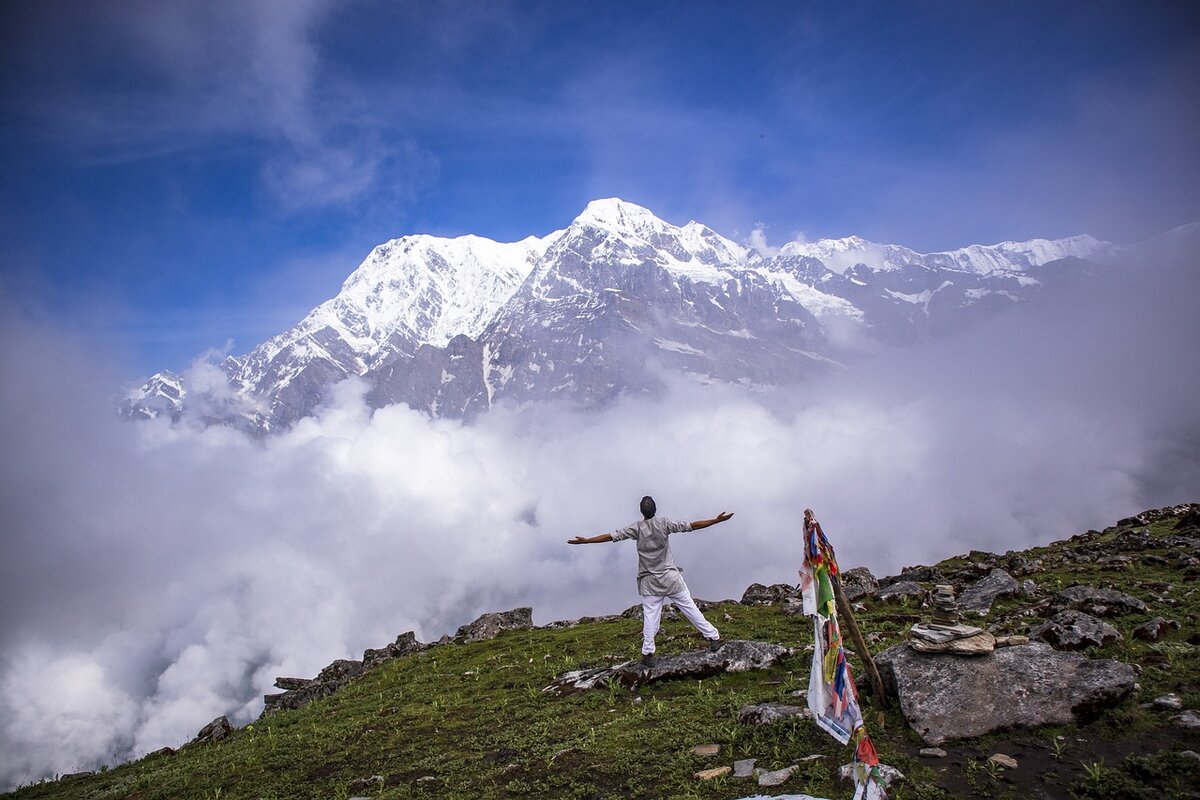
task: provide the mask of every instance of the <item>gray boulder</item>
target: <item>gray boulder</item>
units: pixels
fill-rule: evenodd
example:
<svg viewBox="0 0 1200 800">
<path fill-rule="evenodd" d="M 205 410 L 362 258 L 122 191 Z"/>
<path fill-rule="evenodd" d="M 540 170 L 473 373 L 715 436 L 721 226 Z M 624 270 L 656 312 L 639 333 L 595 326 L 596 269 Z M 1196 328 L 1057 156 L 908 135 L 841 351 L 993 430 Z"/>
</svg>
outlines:
<svg viewBox="0 0 1200 800">
<path fill-rule="evenodd" d="M 504 612 L 486 613 L 468 625 L 461 626 L 455 635 L 455 639 L 462 639 L 468 642 L 488 640 L 494 638 L 501 632 L 507 630 L 527 630 L 532 628 L 532 609 L 527 606 Z"/>
<path fill-rule="evenodd" d="M 704 650 L 694 651 L 672 656 L 658 656 L 650 665 L 638 661 L 629 661 L 613 666 L 570 671 L 558 677 L 542 691 L 556 695 L 579 693 L 613 681 L 632 689 L 651 682 L 682 677 L 699 678 L 722 673 L 733 673 L 767 668 L 793 652 L 789 649 L 772 643 L 738 640 L 729 640 L 716 651 Z"/>
<path fill-rule="evenodd" d="M 797 595 L 796 587 L 786 584 L 773 584 L 769 586 L 758 583 L 754 583 L 747 588 L 740 601 L 742 605 L 770 605 L 783 602 Z"/>
<path fill-rule="evenodd" d="M 1049 605 L 1050 613 L 1057 613 L 1066 610 L 1080 610 L 1093 615 L 1111 617 L 1134 612 L 1147 613 L 1147 608 L 1144 602 L 1137 598 L 1116 590 L 1086 586 L 1073 586 L 1052 597 Z"/>
<path fill-rule="evenodd" d="M 874 594 L 879 588 L 878 581 L 867 567 L 856 567 L 841 573 L 840 577 L 843 593 L 848 601 L 853 601 Z"/>
<path fill-rule="evenodd" d="M 919 600 L 924 598 L 927 591 L 914 581 L 902 580 L 887 585 L 879 589 L 875 594 L 878 599 L 888 602 L 897 602 L 906 597 L 915 598 Z"/>
<path fill-rule="evenodd" d="M 1177 620 L 1168 620 L 1162 617 L 1156 617 L 1134 628 L 1132 632 L 1132 637 L 1150 642 L 1155 642 L 1162 638 L 1165 634 L 1173 630 L 1178 630 L 1182 627 Z"/>
<path fill-rule="evenodd" d="M 808 717 L 812 715 L 807 707 L 768 703 L 770 704 L 745 705 L 739 710 L 738 717 L 739 723 L 754 725 L 766 725 L 785 720 Z"/>
<path fill-rule="evenodd" d="M 1063 611 L 1034 627 L 1029 634 L 1030 639 L 1044 642 L 1060 650 L 1080 650 L 1090 646 L 1101 646 L 1121 639 L 1121 634 L 1115 627 L 1081 611 Z"/>
<path fill-rule="evenodd" d="M 202 728 L 190 744 L 216 743 L 223 740 L 233 733 L 234 729 L 226 716 L 220 716 Z"/>
<path fill-rule="evenodd" d="M 1070 724 L 1128 697 L 1134 691 L 1135 669 L 1115 660 L 1092 660 L 1081 654 L 1057 651 L 1045 644 L 1033 643 L 1025 646 L 1001 648 L 992 653 L 968 659 L 950 655 L 918 653 L 905 644 L 889 648 L 875 659 L 889 690 L 899 697 L 901 709 L 908 723 L 927 745 L 936 746 L 950 740 L 974 738 L 991 732 L 1016 727 L 1029 728 L 1053 724 Z"/>
<path fill-rule="evenodd" d="M 1194 710 L 1187 710 L 1180 714 L 1171 717 L 1171 722 L 1178 727 L 1193 730 L 1200 729 L 1200 713 Z"/>
<path fill-rule="evenodd" d="M 1010 597 L 1020 593 L 1020 587 L 1016 579 L 1003 570 L 997 568 L 967 588 L 959 597 L 957 601 L 960 609 L 964 612 L 977 614 L 982 617 L 988 614 L 995 599 L 1002 597 Z"/>
</svg>

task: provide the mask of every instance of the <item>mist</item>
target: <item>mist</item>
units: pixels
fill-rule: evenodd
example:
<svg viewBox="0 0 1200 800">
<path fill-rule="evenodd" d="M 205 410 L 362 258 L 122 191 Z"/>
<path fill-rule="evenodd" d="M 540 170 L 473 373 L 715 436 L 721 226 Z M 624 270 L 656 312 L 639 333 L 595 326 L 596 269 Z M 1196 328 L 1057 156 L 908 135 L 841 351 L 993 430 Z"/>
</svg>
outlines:
<svg viewBox="0 0 1200 800">
<path fill-rule="evenodd" d="M 845 568 L 866 564 L 879 576 L 976 548 L 1001 552 L 1050 541 L 1152 507 L 1200 499 L 1200 324 L 1193 306 L 1200 282 L 1190 261 L 1186 269 L 1120 269 L 1085 292 L 1017 308 L 955 337 L 907 351 L 885 351 L 837 375 L 762 394 L 672 379 L 665 400 L 626 399 L 593 414 L 551 405 L 531 412 L 500 406 L 471 424 L 435 419 L 400 405 L 372 412 L 363 402 L 366 384 L 347 380 L 318 415 L 263 441 L 193 421 L 122 423 L 112 408 L 119 369 L 112 355 L 9 300 L 1 308 L 0 412 L 5 441 L 0 492 L 4 555 L 0 566 L 0 784 L 11 785 L 127 759 L 187 740 L 220 713 L 243 725 L 257 716 L 276 675 L 311 676 L 335 658 L 354 658 L 410 629 L 430 641 L 485 612 L 531 604 L 536 622 L 618 612 L 636 603 L 636 549 L 626 544 L 568 547 L 567 538 L 613 530 L 637 519 L 637 500 L 649 492 L 665 516 L 694 520 L 733 510 L 732 522 L 674 539 L 673 549 L 694 595 L 707 599 L 738 598 L 750 582 L 793 582 L 800 558 L 799 519 L 805 507 L 814 507 Z"/>
</svg>

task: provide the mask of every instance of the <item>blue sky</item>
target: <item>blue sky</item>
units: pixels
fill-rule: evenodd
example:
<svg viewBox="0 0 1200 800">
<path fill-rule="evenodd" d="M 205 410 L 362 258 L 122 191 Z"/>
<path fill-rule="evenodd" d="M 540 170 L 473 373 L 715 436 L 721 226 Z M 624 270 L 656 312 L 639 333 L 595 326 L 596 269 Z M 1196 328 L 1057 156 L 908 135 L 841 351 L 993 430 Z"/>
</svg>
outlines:
<svg viewBox="0 0 1200 800">
<path fill-rule="evenodd" d="M 565 226 L 591 198 L 617 196 L 645 205 L 672 223 L 697 219 L 743 242 L 760 225 L 769 242 L 854 234 L 929 251 L 982 242 L 1085 233 L 1130 242 L 1200 218 L 1200 23 L 1193 3 L 672 3 L 232 2 L 132 0 L 118 3 L 11 2 L 0 8 L 0 289 L 12 304 L 65 320 L 117 355 L 127 378 L 180 366 L 207 348 L 248 349 L 329 297 L 374 244 L 407 233 L 475 233 L 507 241 Z"/>
</svg>

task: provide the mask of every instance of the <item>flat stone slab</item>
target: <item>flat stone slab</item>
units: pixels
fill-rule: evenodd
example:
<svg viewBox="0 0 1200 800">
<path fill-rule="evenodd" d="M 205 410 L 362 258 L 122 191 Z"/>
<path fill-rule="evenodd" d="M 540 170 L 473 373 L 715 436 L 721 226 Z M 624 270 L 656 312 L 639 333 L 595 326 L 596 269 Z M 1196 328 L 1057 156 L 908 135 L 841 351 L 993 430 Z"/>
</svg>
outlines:
<svg viewBox="0 0 1200 800">
<path fill-rule="evenodd" d="M 916 650 L 929 653 L 944 653 L 962 655 L 980 655 L 992 652 L 996 646 L 996 639 L 992 634 L 985 631 L 981 631 L 975 635 L 964 638 L 959 638 L 940 643 L 931 642 L 918 638 L 912 638 L 908 643 Z"/>
<path fill-rule="evenodd" d="M 792 650 L 773 643 L 731 639 L 716 651 L 702 650 L 670 656 L 659 656 L 649 665 L 633 659 L 610 667 L 600 667 L 566 672 L 542 690 L 558 696 L 586 691 L 613 680 L 630 689 L 655 681 L 686 677 L 699 678 L 725 673 L 734 673 L 767 668 L 791 654 Z"/>
<path fill-rule="evenodd" d="M 875 657 L 884 680 L 898 696 L 904 717 L 926 745 L 935 746 L 951 740 L 972 738 L 1002 729 L 1076 723 L 1082 717 L 1123 700 L 1134 691 L 1135 672 L 1131 666 L 1114 660 L 1090 659 L 1079 653 L 1058 651 L 1043 643 L 997 649 L 989 654 L 968 658 L 952 655 L 919 653 L 906 643 L 892 647 Z"/>
</svg>

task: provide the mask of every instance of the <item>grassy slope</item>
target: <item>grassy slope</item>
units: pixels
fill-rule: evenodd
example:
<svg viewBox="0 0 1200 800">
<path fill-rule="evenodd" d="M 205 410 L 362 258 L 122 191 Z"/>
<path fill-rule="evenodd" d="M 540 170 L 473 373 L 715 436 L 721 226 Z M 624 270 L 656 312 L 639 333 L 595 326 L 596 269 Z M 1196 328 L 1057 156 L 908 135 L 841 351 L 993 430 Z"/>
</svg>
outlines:
<svg viewBox="0 0 1200 800">
<path fill-rule="evenodd" d="M 487 642 L 443 646 L 387 663 L 330 697 L 250 725 L 219 744 L 184 748 L 175 754 L 153 756 L 89 777 L 25 787 L 8 796 L 16 798 L 348 798 L 353 779 L 380 774 L 384 783 L 352 794 L 391 798 L 525 797 L 735 798 L 757 793 L 754 784 L 730 778 L 701 783 L 693 772 L 751 757 L 770 770 L 814 753 L 828 757 L 805 762 L 783 790 L 846 798 L 851 792 L 833 776 L 851 753 L 806 721 L 756 728 L 737 723 L 739 706 L 766 701 L 804 703 L 789 694 L 807 685 L 808 657 L 803 653 L 766 671 L 650 685 L 635 693 L 616 688 L 558 699 L 539 690 L 565 670 L 624 660 L 636 651 L 641 621 L 621 620 L 584 623 L 574 628 L 511 632 Z M 897 798 L 1032 796 L 1130 797 L 1128 785 L 1165 787 L 1154 797 L 1185 797 L 1198 778 L 1194 764 L 1172 752 L 1199 744 L 1196 735 L 1176 731 L 1140 704 L 1170 690 L 1181 694 L 1186 708 L 1200 708 L 1200 648 L 1187 643 L 1200 624 L 1200 592 L 1175 567 L 1138 561 L 1129 566 L 1069 565 L 1032 577 L 1048 593 L 1073 583 L 1114 586 L 1145 599 L 1152 613 L 1113 620 L 1127 638 L 1092 655 L 1115 657 L 1144 667 L 1137 696 L 1085 726 L 996 735 L 947 747 L 952 757 L 937 762 L 916 757 L 920 744 L 894 709 L 882 716 L 864 695 L 864 709 L 882 759 L 900 768 L 911 779 L 892 795 Z M 712 610 L 726 637 L 766 640 L 801 648 L 812 639 L 808 619 L 785 616 L 778 607 L 747 607 L 730 603 Z M 881 634 L 878 651 L 900 640 L 914 610 L 871 602 L 859 619 L 865 633 Z M 1179 620 L 1184 627 L 1157 645 L 1130 639 L 1128 631 L 1156 614 Z M 661 653 L 680 652 L 701 644 L 685 621 L 666 622 Z M 1024 766 L 1013 774 L 986 769 L 985 756 L 998 751 L 1017 755 Z M 1175 608 L 1155 601 L 1152 586 L 1174 583 Z M 689 753 L 694 744 L 720 742 L 721 755 L 701 759 Z M 1015 598 L 997 602 L 992 619 L 1029 603 Z M 1170 535 L 1174 520 L 1152 526 L 1152 534 Z M 1062 549 L 1058 544 L 1028 552 L 1033 557 Z M 1008 624 L 1016 633 L 1038 617 Z M 1128 754 L 1151 754 L 1143 761 L 1124 761 Z"/>
</svg>

